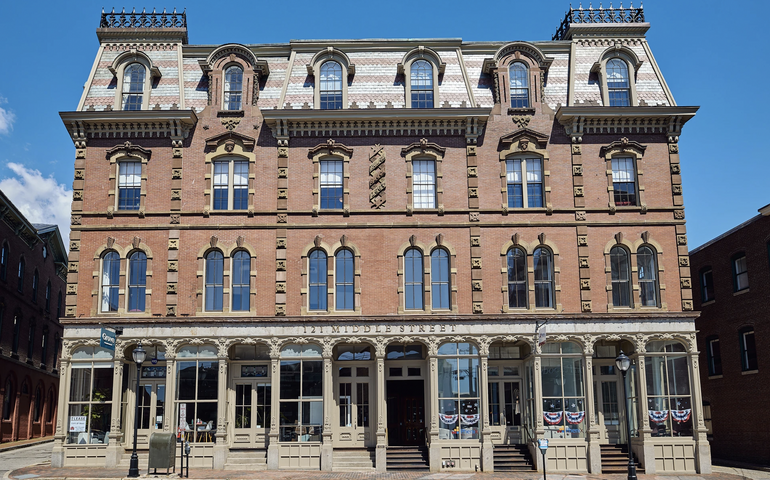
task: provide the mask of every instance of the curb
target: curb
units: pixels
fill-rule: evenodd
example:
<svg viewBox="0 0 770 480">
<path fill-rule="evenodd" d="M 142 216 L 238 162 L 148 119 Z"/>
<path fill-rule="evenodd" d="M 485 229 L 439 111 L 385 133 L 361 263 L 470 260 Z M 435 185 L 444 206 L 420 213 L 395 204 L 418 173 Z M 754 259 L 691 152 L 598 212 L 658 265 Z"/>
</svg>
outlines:
<svg viewBox="0 0 770 480">
<path fill-rule="evenodd" d="M 28 447 L 41 445 L 44 444 L 49 443 L 54 441 L 54 438 L 44 440 L 26 443 L 5 447 L 0 446 L 0 453 L 2 453 Z"/>
</svg>

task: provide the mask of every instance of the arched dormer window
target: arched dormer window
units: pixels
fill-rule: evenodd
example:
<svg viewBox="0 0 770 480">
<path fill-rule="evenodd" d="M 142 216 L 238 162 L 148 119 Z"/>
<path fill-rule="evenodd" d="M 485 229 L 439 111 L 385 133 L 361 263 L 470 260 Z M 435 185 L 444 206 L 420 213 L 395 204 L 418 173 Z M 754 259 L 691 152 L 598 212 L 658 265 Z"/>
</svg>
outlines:
<svg viewBox="0 0 770 480">
<path fill-rule="evenodd" d="M 218 250 L 213 250 L 206 255 L 205 260 L 205 311 L 212 312 L 219 312 L 223 311 L 223 281 L 224 259 L 222 252 Z"/>
<path fill-rule="evenodd" d="M 323 63 L 320 69 L 319 88 L 319 93 L 320 109 L 325 110 L 331 110 L 342 109 L 343 105 L 343 87 L 342 68 L 338 62 L 334 61 L 328 61 Z"/>
<path fill-rule="evenodd" d="M 450 285 L 449 256 L 448 252 L 442 248 L 436 248 L 431 254 L 431 288 L 432 310 L 449 310 L 451 307 L 451 301 L 450 297 L 451 293 Z"/>
<path fill-rule="evenodd" d="M 511 108 L 529 108 L 529 93 L 528 70 L 525 64 L 521 62 L 514 62 L 509 69 L 510 85 Z"/>
<path fill-rule="evenodd" d="M 655 251 L 648 246 L 642 246 L 637 251 L 637 264 L 641 306 L 650 307 L 657 307 L 659 303 L 658 298 L 657 264 Z"/>
<path fill-rule="evenodd" d="M 127 111 L 141 110 L 143 103 L 146 70 L 145 66 L 139 63 L 133 63 L 124 68 L 122 87 L 122 110 Z"/>
<path fill-rule="evenodd" d="M 610 251 L 611 274 L 613 307 L 631 307 L 631 287 L 630 264 L 629 254 L 625 248 L 618 246 L 614 246 Z"/>
<path fill-rule="evenodd" d="M 520 248 L 516 247 L 512 247 L 508 251 L 506 256 L 508 284 L 508 304 L 509 308 L 527 308 L 527 298 L 528 294 L 527 283 L 526 252 Z"/>
<path fill-rule="evenodd" d="M 233 65 L 226 68 L 225 72 L 224 89 L 224 98 L 223 105 L 225 110 L 237 111 L 242 109 L 243 85 L 243 69 L 239 66 Z"/>
<path fill-rule="evenodd" d="M 130 255 L 128 273 L 129 277 L 128 284 L 128 312 L 145 312 L 146 281 L 147 257 L 144 252 L 138 251 Z"/>
<path fill-rule="evenodd" d="M 545 248 L 541 247 L 536 249 L 533 254 L 534 279 L 535 293 L 535 304 L 536 308 L 554 308 L 554 284 L 553 261 L 551 252 Z"/>
<path fill-rule="evenodd" d="M 311 252 L 309 256 L 309 285 L 309 310 L 314 311 L 327 311 L 327 297 L 328 293 L 327 284 L 327 276 L 328 272 L 327 263 L 327 255 L 322 249 L 316 249 Z"/>
<path fill-rule="evenodd" d="M 601 84 L 602 104 L 606 106 L 615 106 L 620 107 L 635 106 L 639 104 L 636 90 L 635 77 L 642 63 L 633 49 L 625 46 L 613 45 L 603 52 L 596 63 L 591 67 L 591 72 L 598 74 Z"/>
<path fill-rule="evenodd" d="M 404 258 L 405 310 L 423 310 L 424 287 L 423 280 L 423 254 L 418 248 L 410 248 L 405 253 Z"/>
<path fill-rule="evenodd" d="M 354 310 L 355 306 L 354 279 L 354 256 L 351 250 L 345 248 L 338 251 L 335 256 L 335 284 L 336 310 Z"/>
<path fill-rule="evenodd" d="M 119 304 L 119 287 L 120 265 L 120 259 L 118 253 L 114 251 L 109 251 L 102 257 L 101 292 L 101 302 L 100 311 L 103 313 L 117 312 Z"/>
<path fill-rule="evenodd" d="M 606 65 L 607 77 L 607 88 L 609 100 L 609 106 L 631 106 L 630 84 L 628 67 L 625 61 L 616 58 L 608 61 Z"/>
<path fill-rule="evenodd" d="M 412 63 L 410 71 L 411 103 L 411 108 L 434 108 L 433 73 L 433 68 L 430 62 L 423 60 L 417 60 Z"/>
<path fill-rule="evenodd" d="M 232 307 L 231 311 L 250 311 L 250 289 L 251 267 L 251 257 L 248 251 L 243 250 L 239 250 L 233 254 L 232 263 Z"/>
</svg>

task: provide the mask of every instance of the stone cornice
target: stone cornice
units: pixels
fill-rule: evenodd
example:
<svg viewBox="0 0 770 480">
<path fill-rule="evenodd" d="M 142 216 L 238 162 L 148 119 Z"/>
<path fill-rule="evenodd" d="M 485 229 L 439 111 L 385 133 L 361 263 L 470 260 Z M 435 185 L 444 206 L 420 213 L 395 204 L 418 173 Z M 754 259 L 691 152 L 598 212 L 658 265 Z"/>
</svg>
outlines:
<svg viewBox="0 0 770 480">
<path fill-rule="evenodd" d="M 89 138 L 159 137 L 187 138 L 192 127 L 197 123 L 198 119 L 194 110 L 144 110 L 142 111 L 92 111 L 60 112 L 60 116 L 75 143 L 84 142 Z"/>
<path fill-rule="evenodd" d="M 589 134 L 655 133 L 661 133 L 669 136 L 669 142 L 677 143 L 683 125 L 695 115 L 699 108 L 695 106 L 645 106 L 623 107 L 589 106 L 578 106 L 566 107 L 562 106 L 556 113 L 556 118 L 575 143 L 582 142 L 582 135 Z"/>
</svg>

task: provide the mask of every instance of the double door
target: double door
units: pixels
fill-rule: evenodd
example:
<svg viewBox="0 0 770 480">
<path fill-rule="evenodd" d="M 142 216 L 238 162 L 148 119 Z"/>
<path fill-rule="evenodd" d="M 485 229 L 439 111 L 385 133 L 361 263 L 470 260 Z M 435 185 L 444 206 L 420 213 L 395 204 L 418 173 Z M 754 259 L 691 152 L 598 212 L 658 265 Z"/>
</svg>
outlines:
<svg viewBox="0 0 770 480">
<path fill-rule="evenodd" d="M 336 400 L 336 424 L 334 443 L 336 448 L 362 448 L 374 445 L 374 436 L 372 432 L 376 426 L 373 419 L 374 408 L 369 366 L 346 366 L 337 368 L 334 388 Z"/>
<path fill-rule="evenodd" d="M 621 405 L 623 393 L 622 379 L 614 365 L 596 366 L 598 370 L 594 378 L 594 390 L 596 422 L 600 430 L 600 442 L 604 444 L 616 444 L 625 443 L 625 434 L 623 426 L 625 421 L 624 413 Z"/>
<path fill-rule="evenodd" d="M 271 419 L 271 384 L 265 381 L 240 379 L 233 381 L 231 393 L 234 397 L 230 403 L 231 407 L 230 418 L 232 418 L 232 443 L 234 448 L 263 448 L 266 444 L 266 434 L 269 430 Z"/>
<path fill-rule="evenodd" d="M 151 434 L 155 432 L 163 432 L 166 409 L 166 383 L 165 378 L 159 379 L 154 379 L 142 378 L 140 381 L 138 401 L 138 413 L 139 427 L 137 433 L 137 442 L 144 445 L 148 444 Z"/>
<path fill-rule="evenodd" d="M 387 434 L 389 446 L 406 446 L 425 445 L 425 400 L 423 380 L 388 380 L 387 385 Z"/>
</svg>

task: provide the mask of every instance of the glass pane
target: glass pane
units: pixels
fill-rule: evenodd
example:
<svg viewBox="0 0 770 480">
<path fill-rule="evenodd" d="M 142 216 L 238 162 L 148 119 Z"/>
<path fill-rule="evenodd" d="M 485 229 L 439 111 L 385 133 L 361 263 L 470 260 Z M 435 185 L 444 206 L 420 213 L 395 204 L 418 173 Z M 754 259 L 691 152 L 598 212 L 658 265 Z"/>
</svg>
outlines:
<svg viewBox="0 0 770 480">
<path fill-rule="evenodd" d="M 323 361 L 310 361 L 304 360 L 302 368 L 302 398 L 322 398 Z"/>
<path fill-rule="evenodd" d="M 562 396 L 561 360 L 559 358 L 542 358 L 542 381 L 543 397 Z"/>
<path fill-rule="evenodd" d="M 198 365 L 198 399 L 217 399 L 218 393 L 218 362 L 201 361 Z"/>
<path fill-rule="evenodd" d="M 438 382 L 439 396 L 440 398 L 457 397 L 458 391 L 458 358 L 438 358 Z"/>
<path fill-rule="evenodd" d="M 301 366 L 301 361 L 297 360 L 282 360 L 280 367 L 280 399 L 300 399 L 300 380 L 301 374 L 300 370 Z"/>
</svg>

